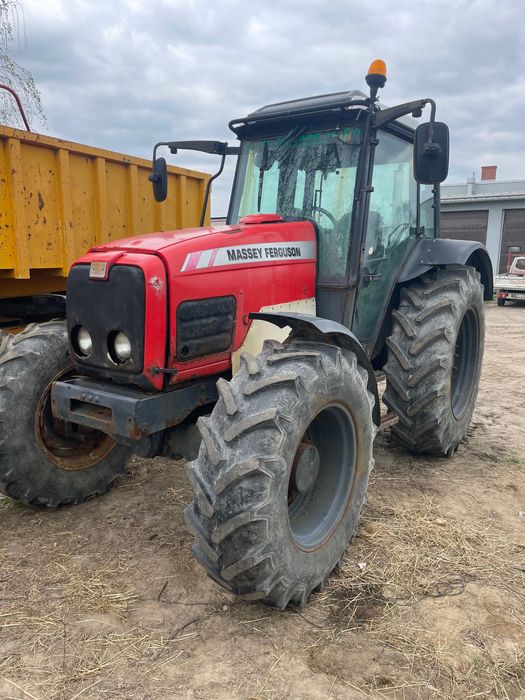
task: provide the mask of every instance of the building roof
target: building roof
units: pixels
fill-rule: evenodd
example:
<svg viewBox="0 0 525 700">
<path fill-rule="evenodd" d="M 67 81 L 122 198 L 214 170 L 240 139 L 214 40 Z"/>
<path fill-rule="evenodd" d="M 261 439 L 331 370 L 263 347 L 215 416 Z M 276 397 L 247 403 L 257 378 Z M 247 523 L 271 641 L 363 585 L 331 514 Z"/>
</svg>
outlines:
<svg viewBox="0 0 525 700">
<path fill-rule="evenodd" d="M 518 200 L 525 199 L 525 180 L 503 180 L 499 181 L 494 180 L 476 181 L 472 178 L 465 183 L 457 184 L 445 184 L 441 186 L 441 201 L 444 203 L 473 203 L 479 201 L 485 201 Z"/>
</svg>

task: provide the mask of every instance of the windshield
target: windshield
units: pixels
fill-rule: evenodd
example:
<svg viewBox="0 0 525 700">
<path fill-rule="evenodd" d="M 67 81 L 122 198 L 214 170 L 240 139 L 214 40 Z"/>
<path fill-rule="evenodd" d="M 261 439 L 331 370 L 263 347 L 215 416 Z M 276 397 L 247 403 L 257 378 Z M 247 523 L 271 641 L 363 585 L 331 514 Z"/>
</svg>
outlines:
<svg viewBox="0 0 525 700">
<path fill-rule="evenodd" d="M 243 141 L 233 195 L 230 223 L 236 223 L 245 215 L 259 213 L 278 213 L 286 219 L 311 219 L 317 224 L 319 233 L 319 282 L 341 282 L 345 281 L 347 257 L 350 240 L 350 229 L 361 131 L 359 127 L 352 126 L 321 131 L 312 131 L 302 127 L 276 137 Z"/>
</svg>

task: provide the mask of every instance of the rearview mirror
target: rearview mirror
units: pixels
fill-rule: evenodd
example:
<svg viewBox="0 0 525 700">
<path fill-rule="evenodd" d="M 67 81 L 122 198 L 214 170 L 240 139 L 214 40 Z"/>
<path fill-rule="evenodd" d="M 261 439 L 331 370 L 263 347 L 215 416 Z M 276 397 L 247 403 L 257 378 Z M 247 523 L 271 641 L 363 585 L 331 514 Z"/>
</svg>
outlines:
<svg viewBox="0 0 525 700">
<path fill-rule="evenodd" d="M 148 179 L 152 183 L 155 200 L 160 203 L 165 200 L 167 196 L 168 181 L 167 164 L 165 158 L 160 157 L 153 160 L 153 169 L 151 174 Z"/>
<path fill-rule="evenodd" d="M 416 130 L 414 149 L 414 174 L 416 181 L 422 184 L 434 184 L 443 182 L 447 178 L 449 163 L 449 130 L 447 124 L 440 122 L 420 124 Z"/>
</svg>

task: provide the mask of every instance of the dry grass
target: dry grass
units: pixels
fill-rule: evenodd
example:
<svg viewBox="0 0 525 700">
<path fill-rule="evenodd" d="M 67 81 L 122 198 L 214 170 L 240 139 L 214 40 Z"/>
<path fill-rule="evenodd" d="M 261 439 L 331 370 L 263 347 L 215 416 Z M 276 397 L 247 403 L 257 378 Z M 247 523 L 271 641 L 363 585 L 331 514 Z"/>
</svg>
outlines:
<svg viewBox="0 0 525 700">
<path fill-rule="evenodd" d="M 489 520 L 471 519 L 458 520 L 443 516 L 434 498 L 407 493 L 403 499 L 374 498 L 365 508 L 358 536 L 320 602 L 329 609 L 334 628 L 330 637 L 342 640 L 345 634 L 359 632 L 399 654 L 400 672 L 397 681 L 379 678 L 370 685 L 381 696 L 388 696 L 395 691 L 398 698 L 447 698 L 512 697 L 513 688 L 525 689 L 525 650 L 498 647 L 496 633 L 482 622 L 486 611 L 482 611 L 472 629 L 461 629 L 462 620 L 453 621 L 449 630 L 429 630 L 425 614 L 432 600 L 446 599 L 447 611 L 453 598 L 465 592 L 467 586 L 486 586 L 501 593 L 507 605 L 507 619 L 524 628 L 525 602 L 523 548 Z"/>
<path fill-rule="evenodd" d="M 468 582 L 475 580 L 490 582 L 494 586 L 518 588 L 523 586 L 522 560 L 520 547 L 513 538 L 502 533 L 492 521 L 444 518 L 433 497 L 424 496 L 415 501 L 390 502 L 374 500 L 366 509 L 360 524 L 359 534 L 342 565 L 339 576 L 333 582 L 332 591 L 344 602 L 350 618 L 354 617 L 361 604 L 371 602 L 371 598 L 385 605 L 427 596 L 453 595 L 461 593 Z"/>
</svg>

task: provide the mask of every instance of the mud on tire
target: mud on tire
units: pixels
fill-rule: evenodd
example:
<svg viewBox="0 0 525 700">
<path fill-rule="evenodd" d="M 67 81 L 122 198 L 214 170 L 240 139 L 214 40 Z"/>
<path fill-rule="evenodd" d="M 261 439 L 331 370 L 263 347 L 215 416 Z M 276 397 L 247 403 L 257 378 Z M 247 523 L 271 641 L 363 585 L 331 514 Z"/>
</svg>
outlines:
<svg viewBox="0 0 525 700">
<path fill-rule="evenodd" d="M 52 321 L 47 323 L 33 324 L 17 335 L 0 335 L 0 490 L 14 499 L 30 504 L 52 507 L 69 503 L 79 503 L 92 495 L 105 492 L 113 480 L 124 471 L 129 452 L 128 448 L 115 443 L 101 433 L 77 433 L 71 437 L 54 421 L 50 409 L 50 382 L 73 369 L 67 355 L 67 339 L 65 323 L 61 321 Z"/>
<path fill-rule="evenodd" d="M 387 384 L 383 399 L 389 408 L 399 414 L 399 423 L 392 427 L 392 439 L 411 452 L 438 455 L 451 455 L 466 434 L 474 408 L 478 391 L 484 344 L 484 315 L 483 290 L 478 272 L 472 267 L 453 266 L 428 273 L 402 290 L 399 308 L 393 311 L 393 334 L 387 339 L 388 359 L 384 369 Z"/>
<path fill-rule="evenodd" d="M 210 417 L 198 419 L 202 442 L 198 458 L 186 467 L 194 492 L 194 502 L 185 511 L 187 524 L 196 536 L 193 553 L 212 578 L 227 589 L 249 599 L 258 599 L 282 609 L 290 602 L 304 606 L 313 590 L 324 582 L 337 564 L 355 531 L 360 511 L 365 500 L 369 474 L 373 464 L 372 447 L 375 431 L 372 419 L 373 395 L 367 389 L 367 371 L 358 365 L 354 354 L 329 345 L 296 340 L 284 345 L 269 340 L 257 359 L 244 354 L 241 368 L 229 383 L 223 380 L 218 383 L 220 397 Z M 318 477 L 299 465 L 305 450 L 318 451 Z"/>
</svg>

